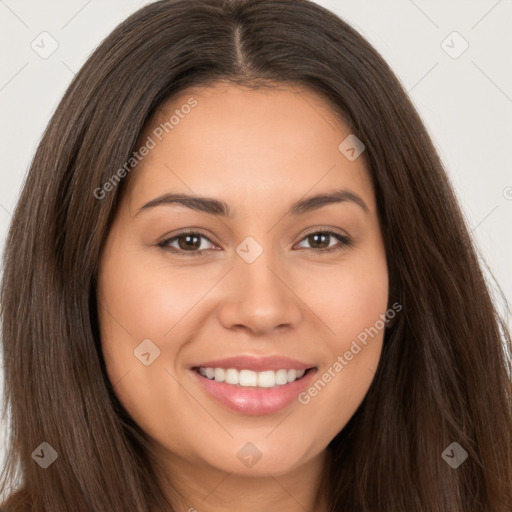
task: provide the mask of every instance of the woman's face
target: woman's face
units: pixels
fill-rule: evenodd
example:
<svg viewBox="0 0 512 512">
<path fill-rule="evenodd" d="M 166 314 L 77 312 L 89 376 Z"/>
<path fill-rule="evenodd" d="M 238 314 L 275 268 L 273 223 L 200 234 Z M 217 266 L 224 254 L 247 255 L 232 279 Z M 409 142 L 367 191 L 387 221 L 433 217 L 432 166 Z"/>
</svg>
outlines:
<svg viewBox="0 0 512 512">
<path fill-rule="evenodd" d="M 290 89 L 254 90 L 219 84 L 215 87 L 190 89 L 160 108 L 141 137 L 140 163 L 134 168 L 101 257 L 98 294 L 102 347 L 109 377 L 120 401 L 168 463 L 179 462 L 241 474 L 284 474 L 320 458 L 329 442 L 344 427 L 362 401 L 377 370 L 383 339 L 382 319 L 388 302 L 388 273 L 371 179 L 356 145 L 351 144 L 350 130 L 338 120 L 323 100 L 314 93 Z M 337 193 L 337 201 L 312 200 L 313 196 Z M 191 196 L 181 203 L 171 201 L 170 193 Z M 220 202 L 228 212 L 221 213 Z"/>
</svg>

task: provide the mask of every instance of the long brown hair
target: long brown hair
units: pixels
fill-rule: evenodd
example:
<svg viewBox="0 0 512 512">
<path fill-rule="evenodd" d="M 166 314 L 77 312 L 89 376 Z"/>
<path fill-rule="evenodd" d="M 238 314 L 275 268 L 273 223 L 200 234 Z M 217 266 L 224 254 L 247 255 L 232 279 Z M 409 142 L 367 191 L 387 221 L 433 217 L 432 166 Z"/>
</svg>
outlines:
<svg viewBox="0 0 512 512">
<path fill-rule="evenodd" d="M 5 369 L 5 403 L 10 412 L 7 464 L 2 473 L 0 491 L 10 494 L 4 505 L 7 511 L 106 512 L 172 510 L 155 478 L 155 460 L 143 431 L 135 424 L 117 400 L 103 363 L 97 321 L 96 278 L 99 257 L 126 179 L 98 200 L 96 193 L 131 157 L 142 129 L 161 102 L 189 87 L 224 82 L 255 87 L 283 84 L 318 91 L 366 146 L 365 156 L 375 190 L 389 269 L 391 296 L 403 308 L 395 324 L 386 331 L 379 369 L 362 404 L 343 430 L 328 445 L 333 460 L 325 474 L 330 512 L 497 512 L 512 510 L 512 428 L 511 337 L 493 302 L 459 206 L 433 144 L 404 89 L 377 51 L 349 25 L 327 10 L 307 0 L 162 0 L 144 7 L 120 24 L 98 47 L 73 80 L 46 129 L 33 160 L 15 212 L 6 245 L 1 296 L 3 354 Z M 32 455 L 46 441 L 58 454 L 57 462 L 42 470 Z M 456 470 L 441 455 L 455 441 L 469 456 Z"/>
</svg>

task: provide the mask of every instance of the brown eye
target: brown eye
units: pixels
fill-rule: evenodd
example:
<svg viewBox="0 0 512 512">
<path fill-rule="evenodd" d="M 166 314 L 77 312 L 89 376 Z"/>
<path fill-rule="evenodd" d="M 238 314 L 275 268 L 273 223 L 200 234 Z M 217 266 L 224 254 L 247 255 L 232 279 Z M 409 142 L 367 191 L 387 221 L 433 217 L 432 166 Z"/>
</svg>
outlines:
<svg viewBox="0 0 512 512">
<path fill-rule="evenodd" d="M 202 255 L 206 250 L 203 243 L 203 248 L 201 248 L 203 239 L 213 244 L 213 243 L 207 236 L 194 232 L 185 232 L 163 241 L 158 244 L 159 247 L 181 255 L 191 256 Z"/>
<path fill-rule="evenodd" d="M 190 250 L 199 249 L 201 242 L 201 237 L 195 234 L 190 235 L 179 235 L 176 239 L 178 243 L 179 248 L 185 250 Z"/>
<path fill-rule="evenodd" d="M 202 247 L 202 241 L 205 240 L 214 246 L 212 241 L 206 236 L 200 233 L 194 232 L 184 232 L 160 242 L 158 246 L 173 253 L 185 256 L 200 256 L 207 252 L 207 248 Z M 307 235 L 301 240 L 306 241 L 311 245 L 308 249 L 318 252 L 325 253 L 340 250 L 351 245 L 351 241 L 348 237 L 332 231 L 317 231 Z M 338 240 L 338 244 L 330 244 L 333 239 Z"/>
<path fill-rule="evenodd" d="M 343 249 L 344 248 L 351 245 L 351 241 L 348 237 L 332 231 L 316 231 L 305 236 L 302 241 L 306 241 L 312 246 L 306 249 L 316 250 L 316 252 L 330 252 Z M 334 238 L 338 240 L 338 244 L 331 245 L 330 241 Z"/>
<path fill-rule="evenodd" d="M 316 234 L 308 235 L 307 238 L 308 241 L 312 247 L 313 248 L 320 249 L 324 249 L 330 247 L 328 242 L 332 236 L 325 233 L 318 233 Z M 327 242 L 327 246 L 325 245 Z"/>
</svg>

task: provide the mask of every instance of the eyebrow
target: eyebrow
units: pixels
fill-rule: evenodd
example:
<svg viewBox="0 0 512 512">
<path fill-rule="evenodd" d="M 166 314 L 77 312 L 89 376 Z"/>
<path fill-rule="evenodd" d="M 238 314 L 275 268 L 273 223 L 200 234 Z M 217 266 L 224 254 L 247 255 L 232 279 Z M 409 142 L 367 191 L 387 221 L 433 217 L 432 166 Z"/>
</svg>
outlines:
<svg viewBox="0 0 512 512">
<path fill-rule="evenodd" d="M 187 195 L 187 194 L 167 193 L 153 199 L 141 207 L 137 212 L 135 216 L 144 211 L 159 206 L 177 204 L 198 211 L 213 215 L 220 215 L 226 217 L 233 217 L 234 215 L 228 204 L 223 201 L 213 198 Z M 365 213 L 369 213 L 369 208 L 361 197 L 355 193 L 345 189 L 341 189 L 304 198 L 297 201 L 290 208 L 286 215 L 300 215 L 323 207 L 332 204 L 349 202 L 358 205 Z"/>
</svg>

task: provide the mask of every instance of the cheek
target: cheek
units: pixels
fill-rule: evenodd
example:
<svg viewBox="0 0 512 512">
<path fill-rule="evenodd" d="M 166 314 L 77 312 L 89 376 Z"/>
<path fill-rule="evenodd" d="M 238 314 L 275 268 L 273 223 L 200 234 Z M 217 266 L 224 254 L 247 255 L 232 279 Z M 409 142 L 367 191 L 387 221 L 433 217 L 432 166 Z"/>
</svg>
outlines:
<svg viewBox="0 0 512 512">
<path fill-rule="evenodd" d="M 175 326 L 177 331 L 182 324 L 180 322 L 198 299 L 192 292 L 184 293 L 187 288 L 186 275 L 156 267 L 140 256 L 140 250 L 135 249 L 131 250 L 128 243 L 123 251 L 113 250 L 105 260 L 100 272 L 98 294 L 100 328 L 102 351 L 111 384 L 121 383 L 116 389 L 117 393 L 125 398 L 124 403 L 130 402 L 133 410 L 140 403 L 151 403 L 144 395 L 151 389 L 168 389 L 170 376 L 164 371 L 167 367 L 172 371 L 172 364 L 180 347 L 173 335 Z M 124 392 L 129 386 L 133 386 L 129 393 Z M 149 365 L 144 364 L 144 356 Z"/>
<path fill-rule="evenodd" d="M 190 270 L 179 271 L 174 267 L 156 266 L 136 252 L 126 252 L 114 261 L 116 263 L 105 264 L 102 291 L 102 297 L 109 310 L 102 311 L 105 322 L 124 337 L 140 343 L 145 338 L 159 340 L 172 338 L 173 330 L 200 299 L 210 285 L 204 278 L 200 287 L 190 280 Z"/>
<path fill-rule="evenodd" d="M 308 286 L 304 286 L 301 297 L 318 316 L 325 327 L 324 331 L 332 351 L 343 352 L 348 349 L 351 340 L 375 324 L 386 311 L 388 300 L 388 274 L 385 256 L 380 247 L 372 251 L 362 252 L 336 264 L 316 269 L 313 273 L 309 272 Z"/>
<path fill-rule="evenodd" d="M 177 434 L 175 425 L 168 422 L 170 404 L 192 405 L 187 403 L 181 404 L 180 388 L 174 381 L 174 363 L 183 344 L 174 334 L 187 322 L 188 314 L 201 295 L 187 289 L 187 275 L 168 268 L 157 267 L 143 258 L 138 250 L 128 248 L 111 254 L 102 267 L 99 279 L 99 312 L 102 350 L 108 375 L 118 399 L 130 415 L 145 432 L 154 435 L 159 429 Z M 150 364 L 144 365 L 144 353 L 149 353 Z"/>
<path fill-rule="evenodd" d="M 310 421 L 311 435 L 318 429 L 329 430 L 328 436 L 335 436 L 346 424 L 353 415 L 363 400 L 373 380 L 380 358 L 385 327 L 384 318 L 388 302 L 388 274 L 384 252 L 379 246 L 367 253 L 360 253 L 360 257 L 348 260 L 342 265 L 330 267 L 323 278 L 320 272 L 316 272 L 314 292 L 310 292 L 309 300 L 312 310 L 316 312 L 331 333 L 323 337 L 326 349 L 321 367 L 311 385 L 299 399 L 315 419 Z"/>
<path fill-rule="evenodd" d="M 376 324 L 381 327 L 381 316 L 385 313 L 388 301 L 388 278 L 385 266 L 379 265 L 370 267 L 358 264 L 352 271 L 341 276 L 338 281 L 340 290 L 336 297 L 332 297 L 330 310 L 333 316 L 333 326 L 340 350 L 345 348 L 347 340 L 356 338 Z"/>
</svg>

